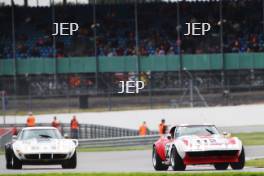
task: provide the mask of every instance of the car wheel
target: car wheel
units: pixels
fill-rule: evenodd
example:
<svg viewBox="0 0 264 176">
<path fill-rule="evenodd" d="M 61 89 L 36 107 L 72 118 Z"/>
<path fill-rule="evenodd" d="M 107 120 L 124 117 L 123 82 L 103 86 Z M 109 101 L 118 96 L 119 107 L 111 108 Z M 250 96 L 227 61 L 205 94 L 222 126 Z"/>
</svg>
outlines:
<svg viewBox="0 0 264 176">
<path fill-rule="evenodd" d="M 12 157 L 12 153 L 10 151 L 6 150 L 5 152 L 6 162 L 6 169 L 12 169 L 13 164 L 11 163 L 13 163 L 12 159 L 13 161 Z"/>
<path fill-rule="evenodd" d="M 245 164 L 245 154 L 243 146 L 242 149 L 241 153 L 239 157 L 239 161 L 234 163 L 230 163 L 232 169 L 237 170 L 243 169 Z"/>
<path fill-rule="evenodd" d="M 162 163 L 162 161 L 160 157 L 157 152 L 155 147 L 153 147 L 152 157 L 152 161 L 154 169 L 158 171 L 161 171 L 168 170 L 168 168 L 169 166 Z"/>
<path fill-rule="evenodd" d="M 16 154 L 12 154 L 13 167 L 11 168 L 16 169 L 22 169 L 22 162 L 14 155 Z"/>
<path fill-rule="evenodd" d="M 171 151 L 170 160 L 172 168 L 175 171 L 184 171 L 186 169 L 186 165 L 184 163 L 182 159 L 179 155 L 174 145 Z"/>
<path fill-rule="evenodd" d="M 62 163 L 62 168 L 65 169 L 75 169 L 77 165 L 77 157 L 76 150 L 71 158 L 67 160 Z"/>
<path fill-rule="evenodd" d="M 215 164 L 214 165 L 215 169 L 218 170 L 226 170 L 228 167 L 229 163 L 217 163 Z"/>
<path fill-rule="evenodd" d="M 8 163 L 7 161 L 6 165 L 6 169 L 12 169 L 12 163 Z"/>
</svg>

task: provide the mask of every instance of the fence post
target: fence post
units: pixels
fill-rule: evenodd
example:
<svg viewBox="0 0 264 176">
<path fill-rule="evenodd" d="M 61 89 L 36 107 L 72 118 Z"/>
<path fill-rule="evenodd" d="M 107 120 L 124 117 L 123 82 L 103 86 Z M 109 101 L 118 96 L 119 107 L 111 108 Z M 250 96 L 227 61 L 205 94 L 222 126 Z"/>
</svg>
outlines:
<svg viewBox="0 0 264 176">
<path fill-rule="evenodd" d="M 108 128 L 104 127 L 104 137 L 108 137 L 107 129 Z"/>
<path fill-rule="evenodd" d="M 114 137 L 117 137 L 118 136 L 118 132 L 116 127 L 114 127 Z"/>
<path fill-rule="evenodd" d="M 94 128 L 92 124 L 90 128 L 91 134 L 91 138 L 94 138 L 94 133 L 93 135 L 94 130 L 93 132 Z"/>
<path fill-rule="evenodd" d="M 96 135 L 97 130 L 97 126 L 95 125 L 93 125 L 93 132 L 94 138 L 97 138 L 97 133 Z"/>
<path fill-rule="evenodd" d="M 90 129 L 90 125 L 87 125 L 87 138 L 91 138 Z"/>
<path fill-rule="evenodd" d="M 121 130 L 118 128 L 116 128 L 117 132 L 117 136 L 120 137 L 121 136 L 120 132 L 121 134 Z"/>
<path fill-rule="evenodd" d="M 61 133 L 64 137 L 64 124 L 61 124 Z"/>
<path fill-rule="evenodd" d="M 87 131 L 88 133 L 87 128 L 87 124 L 85 124 L 85 136 L 86 140 L 88 138 Z"/>
<path fill-rule="evenodd" d="M 113 127 L 110 127 L 111 133 L 111 137 L 114 137 L 114 134 Z"/>
<path fill-rule="evenodd" d="M 81 124 L 78 132 L 79 132 L 79 134 L 78 138 L 82 138 L 82 134 L 83 126 Z"/>
</svg>

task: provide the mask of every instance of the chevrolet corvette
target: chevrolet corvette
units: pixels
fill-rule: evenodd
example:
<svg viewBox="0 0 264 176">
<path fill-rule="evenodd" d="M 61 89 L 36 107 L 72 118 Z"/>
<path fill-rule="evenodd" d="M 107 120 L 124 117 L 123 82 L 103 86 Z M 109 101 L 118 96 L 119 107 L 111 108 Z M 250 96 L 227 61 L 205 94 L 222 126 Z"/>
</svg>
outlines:
<svg viewBox="0 0 264 176">
<path fill-rule="evenodd" d="M 22 165 L 42 165 L 59 164 L 65 169 L 72 169 L 76 168 L 77 162 L 76 148 L 78 145 L 78 140 L 72 139 L 64 139 L 58 129 L 51 127 L 28 127 L 21 130 L 17 137 L 14 137 L 13 141 L 5 145 L 6 169 L 22 169 Z"/>
<path fill-rule="evenodd" d="M 216 170 L 226 170 L 230 164 L 232 169 L 236 170 L 243 169 L 245 162 L 245 154 L 243 146 L 241 141 L 236 137 L 232 137 L 225 134 L 221 134 L 214 125 L 177 125 L 170 128 L 168 135 L 162 136 L 153 144 L 152 160 L 153 166 L 155 170 L 167 170 L 171 166 L 173 170 L 185 170 L 187 165 L 192 165 L 209 164 L 214 166 Z"/>
</svg>

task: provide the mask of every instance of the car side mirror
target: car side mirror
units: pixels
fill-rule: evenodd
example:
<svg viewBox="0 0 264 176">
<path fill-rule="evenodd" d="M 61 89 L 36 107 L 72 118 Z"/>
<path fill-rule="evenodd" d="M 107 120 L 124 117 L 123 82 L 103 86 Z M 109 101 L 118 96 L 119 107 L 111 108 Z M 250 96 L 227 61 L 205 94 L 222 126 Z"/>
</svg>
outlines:
<svg viewBox="0 0 264 176">
<path fill-rule="evenodd" d="M 17 140 L 17 136 L 15 135 L 13 135 L 12 138 L 13 141 L 16 141 Z"/>
<path fill-rule="evenodd" d="M 169 133 L 167 136 L 168 141 L 169 140 L 173 139 L 172 138 L 172 137 Z"/>
<path fill-rule="evenodd" d="M 75 145 L 75 147 L 77 147 L 79 143 L 77 139 L 73 139 L 73 141 Z"/>
<path fill-rule="evenodd" d="M 69 137 L 67 133 L 65 133 L 64 136 L 65 139 L 68 139 Z"/>
</svg>

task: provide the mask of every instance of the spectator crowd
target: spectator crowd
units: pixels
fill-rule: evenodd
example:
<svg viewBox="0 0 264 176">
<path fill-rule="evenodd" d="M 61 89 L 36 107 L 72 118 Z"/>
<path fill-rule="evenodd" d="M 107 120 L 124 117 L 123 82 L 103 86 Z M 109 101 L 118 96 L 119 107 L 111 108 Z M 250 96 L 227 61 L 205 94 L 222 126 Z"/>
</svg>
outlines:
<svg viewBox="0 0 264 176">
<path fill-rule="evenodd" d="M 262 1 L 258 0 L 255 1 L 241 0 L 239 1 L 223 1 L 223 21 L 221 22 L 219 18 L 219 1 L 199 2 L 181 2 L 179 6 L 180 12 L 180 21 L 177 21 L 177 3 L 173 2 L 162 2 L 140 3 L 138 6 L 138 52 L 141 56 L 158 55 L 168 55 L 198 53 L 220 53 L 220 26 L 223 25 L 223 45 L 224 52 L 264 52 L 264 44 L 262 10 Z M 137 54 L 136 45 L 134 8 L 134 4 L 105 4 L 96 6 L 96 25 L 93 24 L 92 5 L 60 6 L 55 6 L 55 22 L 75 22 L 80 25 L 80 29 L 72 36 L 61 36 L 53 38 L 52 33 L 52 12 L 50 7 L 16 7 L 14 10 L 15 14 L 16 58 L 39 57 L 55 57 L 59 58 L 81 56 L 94 56 L 96 52 L 98 56 L 129 56 Z M 0 37 L 0 58 L 13 58 L 11 24 L 10 7 L 0 7 L 0 24 L 2 27 Z M 204 36 L 186 36 L 182 35 L 187 31 L 187 22 L 207 22 L 211 24 L 212 28 L 209 33 Z M 97 38 L 96 36 L 97 51 L 94 50 L 94 30 L 96 30 Z"/>
</svg>

